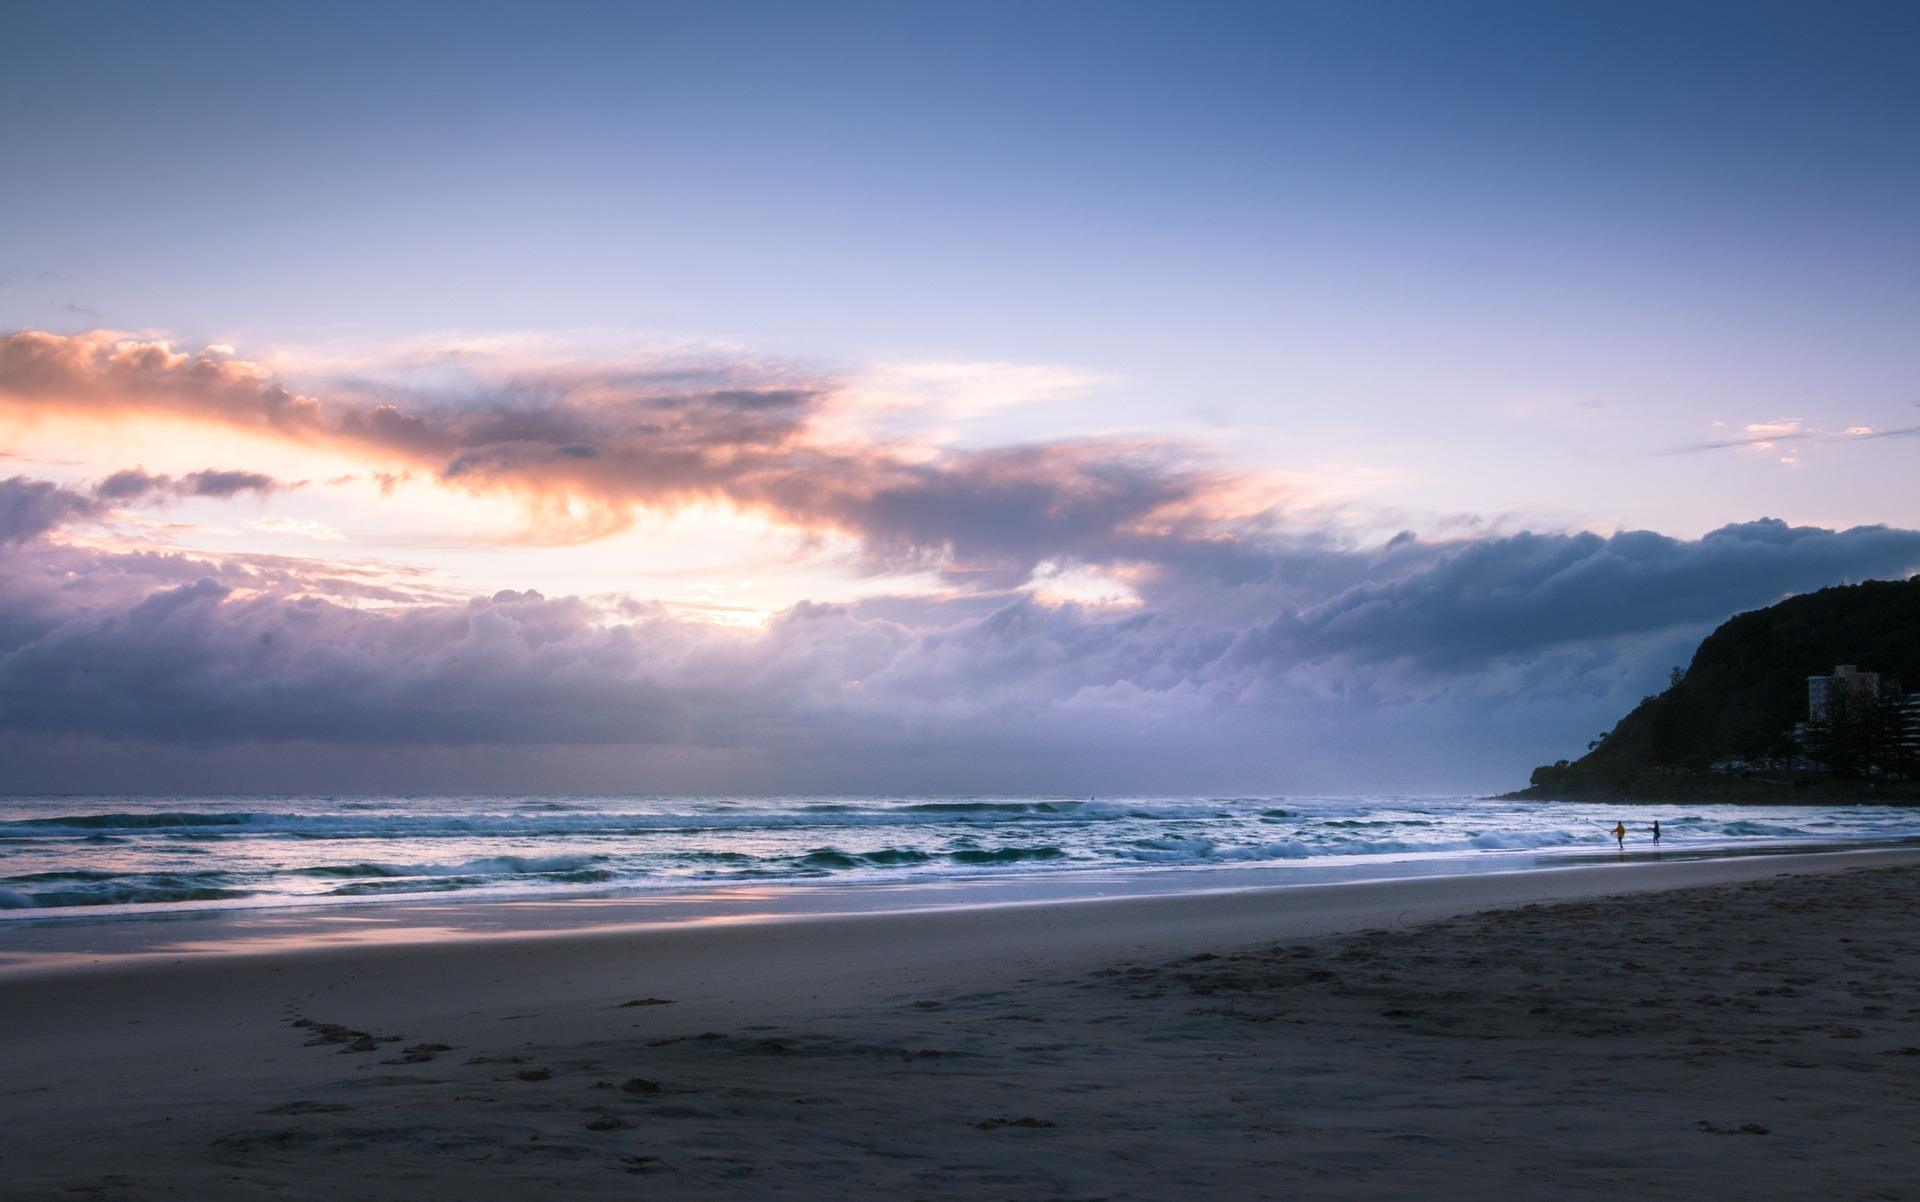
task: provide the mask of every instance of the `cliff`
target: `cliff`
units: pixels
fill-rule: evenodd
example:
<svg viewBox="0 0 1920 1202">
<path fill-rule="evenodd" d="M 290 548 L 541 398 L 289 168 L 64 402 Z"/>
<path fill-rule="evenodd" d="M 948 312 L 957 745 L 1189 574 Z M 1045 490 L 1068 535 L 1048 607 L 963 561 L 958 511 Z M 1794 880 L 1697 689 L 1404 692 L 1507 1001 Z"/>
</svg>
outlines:
<svg viewBox="0 0 1920 1202">
<path fill-rule="evenodd" d="M 1690 663 L 1663 693 L 1646 697 L 1583 757 L 1536 769 L 1529 788 L 1507 796 L 1522 799 L 1698 799 L 1803 801 L 1823 798 L 1920 800 L 1920 784 L 1836 780 L 1810 774 L 1754 773 L 1743 776 L 1709 772 L 1715 761 L 1757 761 L 1791 754 L 1790 729 L 1807 716 L 1807 677 L 1828 674 L 1837 664 L 1855 664 L 1920 690 L 1920 575 L 1905 581 L 1879 581 L 1824 589 L 1730 618 L 1701 643 Z"/>
</svg>

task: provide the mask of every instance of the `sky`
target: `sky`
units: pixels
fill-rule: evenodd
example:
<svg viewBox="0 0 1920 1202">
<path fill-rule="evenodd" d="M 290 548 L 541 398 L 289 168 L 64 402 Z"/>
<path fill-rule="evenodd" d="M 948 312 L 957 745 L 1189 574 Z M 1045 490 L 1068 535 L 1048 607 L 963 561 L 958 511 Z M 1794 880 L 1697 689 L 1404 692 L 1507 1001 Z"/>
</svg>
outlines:
<svg viewBox="0 0 1920 1202">
<path fill-rule="evenodd" d="M 0 88 L 0 791 L 1439 792 L 1518 786 L 1533 764 L 1579 753 L 1729 615 L 1828 584 L 1920 573 L 1920 10 L 1909 4 L 1650 3 L 66 5 L 10 5 Z"/>
</svg>

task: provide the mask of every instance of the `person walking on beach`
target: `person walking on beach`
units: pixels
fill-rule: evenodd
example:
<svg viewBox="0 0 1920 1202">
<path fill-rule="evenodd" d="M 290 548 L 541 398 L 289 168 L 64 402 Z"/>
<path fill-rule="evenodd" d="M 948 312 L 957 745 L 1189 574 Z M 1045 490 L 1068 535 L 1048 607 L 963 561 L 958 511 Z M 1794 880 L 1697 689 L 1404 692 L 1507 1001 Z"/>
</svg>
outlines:
<svg viewBox="0 0 1920 1202">
<path fill-rule="evenodd" d="M 1623 823 L 1617 822 L 1615 828 L 1611 831 L 1622 851 L 1624 848 L 1624 838 L 1626 831 Z"/>
<path fill-rule="evenodd" d="M 1656 845 L 1661 841 L 1661 829 L 1659 821 L 1655 820 L 1651 827 L 1652 840 Z"/>
</svg>

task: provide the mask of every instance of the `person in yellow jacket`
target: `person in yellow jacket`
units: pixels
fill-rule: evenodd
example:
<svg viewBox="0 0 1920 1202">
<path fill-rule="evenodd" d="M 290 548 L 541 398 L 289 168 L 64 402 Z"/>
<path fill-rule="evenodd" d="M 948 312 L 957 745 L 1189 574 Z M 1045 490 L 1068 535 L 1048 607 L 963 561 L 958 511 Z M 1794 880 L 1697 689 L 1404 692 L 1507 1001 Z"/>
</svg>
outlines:
<svg viewBox="0 0 1920 1202">
<path fill-rule="evenodd" d="M 1618 822 L 1611 832 L 1622 850 L 1624 849 L 1624 838 L 1626 831 L 1623 823 Z"/>
</svg>

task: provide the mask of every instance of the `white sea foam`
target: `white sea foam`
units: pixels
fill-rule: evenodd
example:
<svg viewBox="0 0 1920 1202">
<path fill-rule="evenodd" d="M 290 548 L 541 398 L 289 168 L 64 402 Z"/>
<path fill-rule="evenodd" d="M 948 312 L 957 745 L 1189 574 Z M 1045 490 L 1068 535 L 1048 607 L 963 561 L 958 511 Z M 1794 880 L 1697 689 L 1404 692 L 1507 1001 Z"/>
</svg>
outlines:
<svg viewBox="0 0 1920 1202">
<path fill-rule="evenodd" d="M 1650 822 L 1661 821 L 1666 852 L 1920 838 L 1920 812 L 1890 807 L 1605 806 L 1521 804 L 1470 798 L 875 798 L 719 798 L 677 797 L 73 799 L 0 800 L 0 908 L 13 917 L 330 901 L 454 894 L 479 898 L 671 887 L 720 882 L 890 881 L 1102 870 L 1168 871 L 1406 860 L 1441 861 L 1614 851 L 1610 827 L 1625 820 L 1634 847 L 1650 847 Z"/>
</svg>

